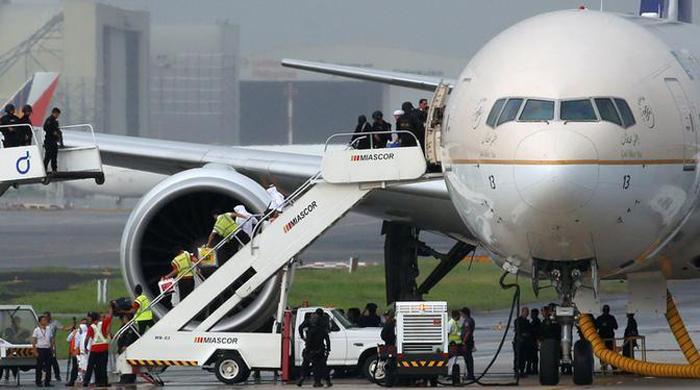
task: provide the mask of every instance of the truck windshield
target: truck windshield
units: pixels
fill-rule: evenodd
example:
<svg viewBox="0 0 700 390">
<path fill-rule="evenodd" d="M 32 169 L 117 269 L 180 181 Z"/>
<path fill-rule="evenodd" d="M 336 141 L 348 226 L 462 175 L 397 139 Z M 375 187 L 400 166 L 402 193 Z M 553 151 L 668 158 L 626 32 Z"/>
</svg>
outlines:
<svg viewBox="0 0 700 390">
<path fill-rule="evenodd" d="M 342 325 L 342 327 L 346 329 L 355 327 L 344 315 L 337 311 L 338 310 L 332 309 L 334 310 L 331 310 L 333 316 L 336 321 Z"/>
<path fill-rule="evenodd" d="M 14 309 L 2 309 L 0 312 L 0 337 L 8 343 L 17 344 L 31 344 L 31 335 L 33 330 L 37 325 L 36 319 L 32 311 L 25 309 L 16 310 Z"/>
</svg>

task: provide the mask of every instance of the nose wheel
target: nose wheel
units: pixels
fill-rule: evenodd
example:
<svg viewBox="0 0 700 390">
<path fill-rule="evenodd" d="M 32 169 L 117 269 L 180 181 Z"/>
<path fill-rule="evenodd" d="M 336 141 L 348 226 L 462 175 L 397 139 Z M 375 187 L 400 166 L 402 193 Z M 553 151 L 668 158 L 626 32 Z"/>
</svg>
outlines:
<svg viewBox="0 0 700 390">
<path fill-rule="evenodd" d="M 594 360 L 592 346 L 588 341 L 581 339 L 573 344 L 573 331 L 576 317 L 578 313 L 573 303 L 573 298 L 577 289 L 581 286 L 583 274 L 590 269 L 594 287 L 597 277 L 592 259 L 572 262 L 535 260 L 533 274 L 533 286 L 537 294 L 540 277 L 549 278 L 558 294 L 561 300 L 562 304 L 556 307 L 550 318 L 560 327 L 560 339 L 545 339 L 540 348 L 540 361 L 539 380 L 541 385 L 551 386 L 559 384 L 560 375 L 572 375 L 574 385 L 590 385 L 593 381 Z"/>
</svg>

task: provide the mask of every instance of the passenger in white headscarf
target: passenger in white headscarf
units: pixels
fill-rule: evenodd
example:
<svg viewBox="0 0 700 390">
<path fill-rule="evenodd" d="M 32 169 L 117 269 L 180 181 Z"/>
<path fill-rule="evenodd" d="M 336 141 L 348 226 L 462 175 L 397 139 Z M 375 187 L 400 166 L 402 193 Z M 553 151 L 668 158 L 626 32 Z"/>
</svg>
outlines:
<svg viewBox="0 0 700 390">
<path fill-rule="evenodd" d="M 236 222 L 241 228 L 241 229 L 249 238 L 243 242 L 248 242 L 252 237 L 254 228 L 258 221 L 250 212 L 248 212 L 244 205 L 240 204 L 234 207 L 234 211 L 237 215 L 236 218 Z"/>
<path fill-rule="evenodd" d="M 277 218 L 277 217 L 282 211 L 284 203 L 284 195 L 279 192 L 275 186 L 275 185 L 271 184 L 266 190 L 269 195 L 271 199 L 270 203 L 268 207 L 268 212 L 273 211 L 270 217 L 271 222 L 272 221 Z"/>
</svg>

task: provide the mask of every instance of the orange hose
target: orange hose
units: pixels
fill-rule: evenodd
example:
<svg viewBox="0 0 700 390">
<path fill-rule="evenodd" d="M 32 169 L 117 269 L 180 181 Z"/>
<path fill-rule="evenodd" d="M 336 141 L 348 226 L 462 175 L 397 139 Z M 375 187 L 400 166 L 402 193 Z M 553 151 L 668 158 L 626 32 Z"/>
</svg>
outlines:
<svg viewBox="0 0 700 390">
<path fill-rule="evenodd" d="M 645 362 L 628 358 L 606 348 L 604 343 L 598 334 L 591 314 L 582 314 L 579 318 L 579 326 L 584 338 L 590 342 L 592 346 L 594 354 L 603 362 L 620 368 L 624 371 L 646 376 L 660 377 L 683 378 L 700 379 L 700 365 L 687 365 L 660 363 Z"/>
<path fill-rule="evenodd" d="M 672 297 L 671 293 L 667 289 L 667 296 L 666 300 L 667 306 L 667 311 L 665 316 L 682 352 L 686 358 L 689 364 L 694 365 L 700 364 L 700 354 L 696 348 L 695 345 L 690 337 Z"/>
</svg>

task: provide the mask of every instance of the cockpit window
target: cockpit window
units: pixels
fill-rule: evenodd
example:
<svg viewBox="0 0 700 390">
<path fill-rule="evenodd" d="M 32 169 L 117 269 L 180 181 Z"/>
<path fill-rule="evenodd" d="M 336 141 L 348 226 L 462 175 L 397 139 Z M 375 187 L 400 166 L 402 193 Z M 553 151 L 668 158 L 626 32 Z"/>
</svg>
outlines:
<svg viewBox="0 0 700 390">
<path fill-rule="evenodd" d="M 486 122 L 488 126 L 495 127 L 496 121 L 506 100 L 507 99 L 497 99 L 489 114 Z"/>
<path fill-rule="evenodd" d="M 501 114 L 496 125 L 500 125 L 507 122 L 515 120 L 515 119 L 524 99 L 520 98 L 512 98 L 507 101 Z"/>
<path fill-rule="evenodd" d="M 615 106 L 610 98 L 595 98 L 594 100 L 601 118 L 602 120 L 614 123 L 618 125 L 622 126 L 622 122 Z"/>
<path fill-rule="evenodd" d="M 598 119 L 596 115 L 592 104 L 589 99 L 576 100 L 562 101 L 560 108 L 560 119 L 566 121 L 595 121 Z"/>
<path fill-rule="evenodd" d="M 525 104 L 519 119 L 521 121 L 546 121 L 553 120 L 554 116 L 554 102 L 552 101 L 532 99 L 528 99 Z"/>
<path fill-rule="evenodd" d="M 626 128 L 632 126 L 636 123 L 632 112 L 626 101 L 624 99 L 616 98 L 614 100 L 622 118 L 623 126 Z"/>
</svg>

